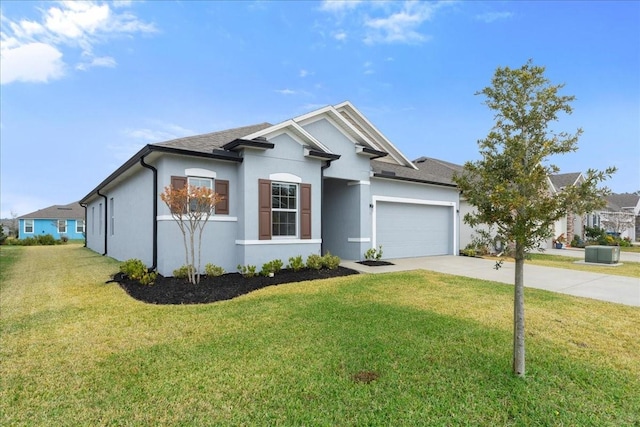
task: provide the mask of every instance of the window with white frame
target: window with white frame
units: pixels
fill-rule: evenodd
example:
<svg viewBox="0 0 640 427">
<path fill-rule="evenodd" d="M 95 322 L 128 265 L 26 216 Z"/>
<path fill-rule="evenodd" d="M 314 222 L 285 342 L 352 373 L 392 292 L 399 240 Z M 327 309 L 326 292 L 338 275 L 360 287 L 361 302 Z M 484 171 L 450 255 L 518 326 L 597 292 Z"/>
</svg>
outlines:
<svg viewBox="0 0 640 427">
<path fill-rule="evenodd" d="M 34 220 L 32 219 L 25 219 L 24 222 L 24 232 L 27 233 L 34 233 Z"/>
<path fill-rule="evenodd" d="M 272 214 L 272 237 L 297 237 L 298 201 L 298 184 L 277 182 L 271 182 L 271 192 L 272 198 L 271 202 Z"/>
<path fill-rule="evenodd" d="M 67 233 L 67 221 L 65 220 L 59 220 L 58 219 L 57 224 L 58 233 L 63 234 L 63 233 Z"/>
<path fill-rule="evenodd" d="M 91 229 L 91 233 L 92 235 L 95 234 L 95 206 L 92 207 L 91 221 L 91 225 L 92 225 Z"/>
<path fill-rule="evenodd" d="M 187 179 L 189 187 L 193 186 L 198 188 L 202 187 L 207 188 L 213 192 L 213 178 L 193 177 L 188 177 Z M 196 209 L 195 202 L 191 202 L 189 207 L 190 211 L 194 211 Z"/>
<path fill-rule="evenodd" d="M 99 235 L 101 235 L 102 227 L 102 221 L 103 213 L 102 215 L 103 207 L 101 202 L 99 205 L 99 211 L 98 215 L 99 217 L 98 222 L 99 220 L 99 225 L 98 229 Z"/>
<path fill-rule="evenodd" d="M 85 221 L 83 220 L 76 220 L 76 233 L 84 233 L 85 231 Z"/>
</svg>

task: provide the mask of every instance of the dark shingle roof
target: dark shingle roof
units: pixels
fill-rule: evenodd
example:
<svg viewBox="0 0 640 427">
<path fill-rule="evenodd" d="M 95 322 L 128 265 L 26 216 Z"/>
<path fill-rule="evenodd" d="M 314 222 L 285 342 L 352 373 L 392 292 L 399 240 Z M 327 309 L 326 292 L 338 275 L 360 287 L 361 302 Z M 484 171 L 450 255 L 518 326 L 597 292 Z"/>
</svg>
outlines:
<svg viewBox="0 0 640 427">
<path fill-rule="evenodd" d="M 84 208 L 81 207 L 78 202 L 74 202 L 67 205 L 55 205 L 27 214 L 19 217 L 19 219 L 84 219 L 85 213 Z"/>
<path fill-rule="evenodd" d="M 379 176 L 389 176 L 389 178 L 399 178 L 407 180 L 452 186 L 456 186 L 452 180 L 453 172 L 441 164 L 434 163 L 432 169 L 424 162 L 420 163 L 416 163 L 418 170 L 404 166 L 398 165 L 372 159 L 371 164 L 373 172 Z"/>
<path fill-rule="evenodd" d="M 614 194 L 607 195 L 607 207 L 615 211 L 620 211 L 624 208 L 635 208 L 640 200 L 640 196 L 635 194 L 630 193 Z"/>
<path fill-rule="evenodd" d="M 186 149 L 192 151 L 209 153 L 214 149 L 219 149 L 224 145 L 236 139 L 244 137 L 256 132 L 273 126 L 267 122 L 258 124 L 198 135 L 180 138 L 155 144 L 151 144 L 157 146 Z"/>
<path fill-rule="evenodd" d="M 557 191 L 565 187 L 570 186 L 574 184 L 581 174 L 580 172 L 575 172 L 573 173 L 569 173 L 550 175 L 549 178 Z"/>
<path fill-rule="evenodd" d="M 463 166 L 449 162 L 424 156 L 417 159 L 413 162 L 419 169 L 448 180 L 452 182 L 453 174 L 463 172 Z"/>
</svg>

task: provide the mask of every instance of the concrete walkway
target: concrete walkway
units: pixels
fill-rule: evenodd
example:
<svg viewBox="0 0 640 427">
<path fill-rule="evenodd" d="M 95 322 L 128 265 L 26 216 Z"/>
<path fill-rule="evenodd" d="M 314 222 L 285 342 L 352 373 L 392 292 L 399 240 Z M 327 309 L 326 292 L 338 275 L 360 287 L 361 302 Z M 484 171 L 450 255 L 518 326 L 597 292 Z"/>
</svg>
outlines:
<svg viewBox="0 0 640 427">
<path fill-rule="evenodd" d="M 526 287 L 534 288 L 628 305 L 640 307 L 640 278 L 625 277 L 606 274 L 586 272 L 549 267 L 535 266 L 527 264 L 525 268 L 524 277 Z M 414 270 L 420 269 L 505 283 L 513 285 L 515 274 L 515 263 L 505 262 L 499 270 L 494 269 L 495 261 L 459 256 L 436 256 L 432 257 L 410 258 L 387 260 L 395 264 L 391 266 L 369 267 L 350 261 L 343 261 L 340 265 L 365 273 L 381 273 Z M 563 255 L 575 254 L 576 258 L 580 258 L 579 253 L 572 250 L 554 250 Z M 640 262 L 640 254 L 630 253 L 624 255 L 639 256 L 636 262 Z"/>
</svg>

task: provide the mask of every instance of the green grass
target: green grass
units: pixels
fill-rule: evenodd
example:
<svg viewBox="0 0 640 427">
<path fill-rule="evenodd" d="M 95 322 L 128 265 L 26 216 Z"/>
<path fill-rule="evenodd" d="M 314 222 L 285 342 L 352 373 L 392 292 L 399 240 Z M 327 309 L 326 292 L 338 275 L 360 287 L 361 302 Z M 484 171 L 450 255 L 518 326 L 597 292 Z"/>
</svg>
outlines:
<svg viewBox="0 0 640 427">
<path fill-rule="evenodd" d="M 191 306 L 151 306 L 130 299 L 117 285 L 104 283 L 119 264 L 74 244 L 64 246 L 19 248 L 12 265 L 3 273 L 0 303 L 2 342 L 0 349 L 0 425 L 514 425 L 621 426 L 638 424 L 640 409 L 640 341 L 640 312 L 637 308 L 526 289 L 528 376 L 522 380 L 510 374 L 512 286 L 428 272 L 364 275 L 272 287 L 225 303 Z M 354 382 L 354 375 L 364 371 L 380 375 L 370 383 Z"/>
<path fill-rule="evenodd" d="M 632 252 L 636 253 L 640 252 L 640 246 L 636 245 L 629 247 L 622 247 L 619 249 L 623 252 Z"/>
</svg>

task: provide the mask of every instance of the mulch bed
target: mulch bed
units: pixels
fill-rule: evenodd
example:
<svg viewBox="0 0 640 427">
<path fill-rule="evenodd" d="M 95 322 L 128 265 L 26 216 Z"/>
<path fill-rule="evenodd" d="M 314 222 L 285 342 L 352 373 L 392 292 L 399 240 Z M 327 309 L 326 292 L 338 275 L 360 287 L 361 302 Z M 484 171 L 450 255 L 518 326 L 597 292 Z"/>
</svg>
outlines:
<svg viewBox="0 0 640 427">
<path fill-rule="evenodd" d="M 240 273 L 230 273 L 215 277 L 202 276 L 199 284 L 195 285 L 191 284 L 185 279 L 178 279 L 171 277 L 158 276 L 154 285 L 145 286 L 136 281 L 130 279 L 121 273 L 114 275 L 112 282 L 117 282 L 132 298 L 151 304 L 175 305 L 180 304 L 202 304 L 231 299 L 268 286 L 358 274 L 355 270 L 341 267 L 331 270 L 327 269 L 315 270 L 306 268 L 296 272 L 288 269 L 282 270 L 273 277 L 256 276 L 244 278 Z"/>
<path fill-rule="evenodd" d="M 387 261 L 375 260 L 362 260 L 364 261 L 359 261 L 358 263 L 363 265 L 373 267 L 379 266 L 383 266 L 396 265 L 392 263 Z"/>
</svg>

